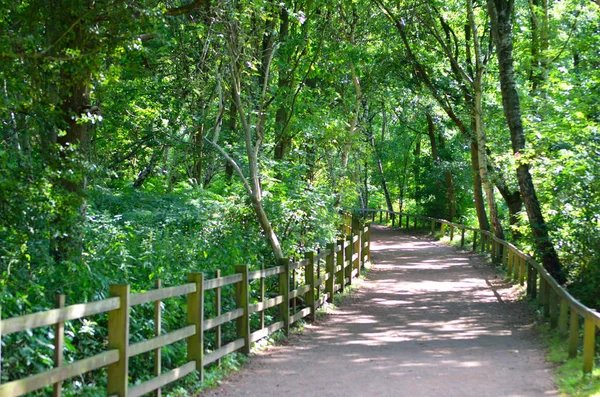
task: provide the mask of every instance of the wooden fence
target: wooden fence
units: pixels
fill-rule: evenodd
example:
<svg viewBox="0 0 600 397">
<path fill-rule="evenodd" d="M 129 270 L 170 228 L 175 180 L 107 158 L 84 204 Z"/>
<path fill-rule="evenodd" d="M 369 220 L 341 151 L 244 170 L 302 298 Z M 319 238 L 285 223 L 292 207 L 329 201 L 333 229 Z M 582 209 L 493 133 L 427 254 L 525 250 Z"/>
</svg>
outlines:
<svg viewBox="0 0 600 397">
<path fill-rule="evenodd" d="M 570 359 L 577 356 L 580 344 L 580 320 L 583 319 L 583 373 L 591 373 L 594 365 L 595 335 L 600 325 L 600 313 L 584 305 L 568 293 L 535 259 L 524 253 L 515 246 L 494 236 L 491 232 L 469 227 L 444 220 L 424 216 L 373 209 L 360 209 L 361 216 L 374 220 L 378 215 L 380 223 L 388 223 L 390 217 L 393 225 L 402 226 L 402 219 L 406 217 L 405 227 L 410 228 L 410 219 L 413 218 L 412 227 L 416 229 L 420 221 L 422 227 L 430 227 L 432 235 L 439 229 L 442 236 L 448 235 L 452 241 L 456 232 L 460 233 L 461 239 L 460 243 L 461 247 L 465 247 L 465 233 L 472 233 L 472 243 L 471 247 L 472 251 L 490 252 L 493 262 L 500 263 L 506 269 L 508 277 L 525 286 L 528 298 L 533 299 L 538 298 L 537 302 L 552 327 L 557 327 L 561 335 L 568 336 L 568 355 Z"/>
<path fill-rule="evenodd" d="M 236 351 L 249 354 L 251 344 L 279 330 L 288 334 L 290 325 L 305 317 L 314 319 L 316 310 L 326 302 L 331 302 L 335 293 L 342 292 L 361 272 L 361 266 L 370 259 L 370 227 L 344 214 L 344 237 L 319 252 L 308 252 L 303 260 L 296 262 L 284 260 L 278 266 L 256 271 L 249 271 L 247 266 L 237 266 L 234 274 L 221 277 L 219 272 L 214 279 L 206 279 L 202 273 L 189 274 L 187 284 L 163 288 L 158 280 L 155 290 L 132 295 L 129 285 L 114 285 L 110 287 L 110 297 L 100 301 L 64 306 L 64 296 L 58 298 L 58 308 L 23 316 L 0 320 L 0 336 L 47 326 L 54 326 L 55 367 L 44 372 L 0 385 L 0 397 L 20 396 L 53 385 L 53 396 L 60 396 L 63 381 L 107 366 L 107 396 L 136 397 L 152 392 L 160 396 L 160 388 L 197 370 L 203 378 L 204 367 L 212 363 L 219 363 L 222 357 Z M 64 322 L 108 312 L 108 337 L 107 350 L 97 355 L 64 365 L 62 354 L 64 343 Z M 129 340 L 130 308 L 145 303 L 154 303 L 155 338 L 131 344 Z M 187 296 L 187 326 L 168 333 L 161 333 L 161 301 L 179 296 Z M 129 387 L 128 359 L 144 353 L 153 353 L 155 377 L 138 385 Z M 161 365 L 161 348 L 185 339 L 187 344 L 187 364 L 163 372 Z M 221 289 L 229 285 L 235 286 L 236 309 L 221 314 Z M 221 346 L 221 325 L 236 320 L 236 340 Z M 265 296 L 265 279 L 278 277 L 278 292 L 268 300 Z M 204 307 L 208 299 L 205 293 L 212 290 L 217 316 L 207 319 Z M 216 349 L 209 352 L 204 349 L 205 333 L 210 330 L 216 333 Z M 279 321 L 265 325 L 265 310 L 278 307 Z M 250 302 L 251 283 L 254 279 L 259 281 L 258 302 Z M 254 313 L 260 314 L 260 329 L 251 330 L 249 317 Z M 297 308 L 296 299 L 304 296 L 305 307 Z"/>
</svg>

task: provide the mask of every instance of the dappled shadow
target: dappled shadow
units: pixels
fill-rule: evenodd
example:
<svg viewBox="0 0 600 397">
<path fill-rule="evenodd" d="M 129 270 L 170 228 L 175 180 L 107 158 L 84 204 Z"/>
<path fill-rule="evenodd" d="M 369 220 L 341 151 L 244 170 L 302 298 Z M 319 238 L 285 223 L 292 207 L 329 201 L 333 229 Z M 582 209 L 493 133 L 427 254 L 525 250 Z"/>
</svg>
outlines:
<svg viewBox="0 0 600 397">
<path fill-rule="evenodd" d="M 251 361 L 250 368 L 238 380 L 221 390 L 228 395 L 278 395 L 283 391 L 294 391 L 298 395 L 345 396 L 529 396 L 556 395 L 548 369 L 538 346 L 533 342 L 527 324 L 509 315 L 511 305 L 501 304 L 482 276 L 470 263 L 476 256 L 434 243 L 421 236 L 416 236 L 376 226 L 373 230 L 372 256 L 376 265 L 357 293 L 324 322 L 310 326 L 310 330 L 294 340 L 290 346 L 280 347 Z M 262 380 L 259 385 L 249 386 L 250 378 Z"/>
</svg>

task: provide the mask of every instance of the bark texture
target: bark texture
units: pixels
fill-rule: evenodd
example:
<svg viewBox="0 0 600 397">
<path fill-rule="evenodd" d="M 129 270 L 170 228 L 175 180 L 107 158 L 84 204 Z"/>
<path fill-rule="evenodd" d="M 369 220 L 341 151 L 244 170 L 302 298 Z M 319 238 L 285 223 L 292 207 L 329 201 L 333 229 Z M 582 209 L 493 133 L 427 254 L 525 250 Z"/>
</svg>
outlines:
<svg viewBox="0 0 600 397">
<path fill-rule="evenodd" d="M 536 193 L 531 174 L 529 164 L 521 159 L 521 154 L 525 147 L 525 137 L 523 128 L 519 97 L 514 74 L 512 32 L 512 16 L 514 4 L 513 0 L 487 0 L 493 34 L 497 50 L 503 107 L 504 113 L 511 135 L 512 149 L 518 163 L 517 174 L 521 194 L 525 205 L 537 252 L 545 269 L 561 284 L 566 281 L 565 273 L 561 265 L 556 251 L 550 238 L 547 224 L 544 219 Z"/>
</svg>

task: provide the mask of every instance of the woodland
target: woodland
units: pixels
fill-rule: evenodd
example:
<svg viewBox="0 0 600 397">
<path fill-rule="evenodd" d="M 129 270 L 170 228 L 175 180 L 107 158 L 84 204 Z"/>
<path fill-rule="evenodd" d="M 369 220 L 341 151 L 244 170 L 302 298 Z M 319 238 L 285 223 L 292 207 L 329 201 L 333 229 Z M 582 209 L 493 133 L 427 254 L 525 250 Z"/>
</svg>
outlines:
<svg viewBox="0 0 600 397">
<path fill-rule="evenodd" d="M 118 0 L 0 0 L 0 298 L 3 319 L 53 307 L 56 294 L 65 294 L 67 304 L 106 298 L 110 284 L 130 284 L 133 291 L 149 290 L 159 278 L 166 286 L 181 283 L 191 271 L 232 273 L 235 265 L 246 264 L 255 269 L 271 266 L 283 258 L 296 258 L 336 238 L 340 209 L 379 208 L 446 219 L 491 231 L 535 256 L 553 276 L 584 304 L 600 310 L 600 0 L 424 0 Z M 12 358 L 2 365 L 2 382 L 30 373 L 32 366 L 52 367 L 52 357 L 37 352 L 36 346 L 47 346 L 53 335 L 42 332 L 2 338 L 2 354 Z M 66 361 L 102 349 L 105 337 L 92 320 L 69 324 Z M 67 394 L 91 395 L 101 386 L 86 378 L 73 383 Z M 177 363 L 184 354 L 185 346 L 168 348 L 163 359 Z M 136 324 L 140 338 L 152 324 Z M 143 361 L 130 365 L 143 371 Z"/>
</svg>

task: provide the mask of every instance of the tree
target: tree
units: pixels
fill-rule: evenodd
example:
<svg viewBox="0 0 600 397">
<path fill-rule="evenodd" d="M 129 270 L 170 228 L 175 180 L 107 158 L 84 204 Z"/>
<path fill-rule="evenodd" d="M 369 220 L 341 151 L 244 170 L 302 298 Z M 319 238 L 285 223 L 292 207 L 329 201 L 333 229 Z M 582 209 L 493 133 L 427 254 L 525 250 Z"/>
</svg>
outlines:
<svg viewBox="0 0 600 397">
<path fill-rule="evenodd" d="M 536 249 L 541 258 L 542 264 L 557 281 L 563 284 L 566 280 L 566 276 L 550 238 L 548 228 L 543 216 L 531 175 L 528 162 L 525 155 L 525 137 L 523 128 L 519 96 L 516 86 L 514 68 L 512 34 L 512 17 L 514 9 L 514 0 L 487 0 L 488 7 L 495 44 L 499 67 L 499 75 L 504 113 L 511 135 L 512 149 L 517 162 L 517 176 L 522 197 L 525 204 L 530 226 L 534 237 Z"/>
</svg>

